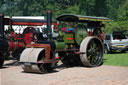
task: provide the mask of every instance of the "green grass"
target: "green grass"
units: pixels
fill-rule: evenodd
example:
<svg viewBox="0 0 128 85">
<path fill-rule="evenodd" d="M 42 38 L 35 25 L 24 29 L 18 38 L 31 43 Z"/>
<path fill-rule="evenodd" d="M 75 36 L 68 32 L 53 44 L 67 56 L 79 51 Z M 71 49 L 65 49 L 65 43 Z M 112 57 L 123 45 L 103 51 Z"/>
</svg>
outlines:
<svg viewBox="0 0 128 85">
<path fill-rule="evenodd" d="M 128 52 L 124 53 L 120 53 L 118 52 L 116 53 L 117 52 L 110 54 L 104 54 L 104 59 L 103 57 L 104 65 L 108 65 L 119 66 L 123 66 L 128 67 Z"/>
</svg>

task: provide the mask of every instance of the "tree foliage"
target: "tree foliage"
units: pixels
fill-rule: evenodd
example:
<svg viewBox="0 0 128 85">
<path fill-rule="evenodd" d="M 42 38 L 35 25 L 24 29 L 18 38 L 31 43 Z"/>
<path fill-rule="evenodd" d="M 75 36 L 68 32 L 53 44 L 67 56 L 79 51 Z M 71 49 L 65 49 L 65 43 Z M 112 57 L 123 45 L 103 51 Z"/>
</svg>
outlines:
<svg viewBox="0 0 128 85">
<path fill-rule="evenodd" d="M 118 12 L 118 20 L 125 21 L 123 20 L 127 20 L 128 22 L 128 0 L 124 3 L 125 4 L 121 6 Z"/>
<path fill-rule="evenodd" d="M 65 13 L 69 13 L 81 15 L 94 16 L 101 16 L 108 17 L 113 21 L 111 22 L 106 24 L 107 28 L 111 29 L 106 32 L 110 32 L 115 29 L 122 29 L 120 28 L 126 29 L 128 26 L 126 25 L 128 20 L 128 0 L 0 0 L 0 13 L 4 13 L 7 16 L 45 16 L 46 14 L 46 10 L 50 9 L 51 10 L 53 11 L 53 18 L 57 17 L 57 16 L 62 14 Z"/>
</svg>

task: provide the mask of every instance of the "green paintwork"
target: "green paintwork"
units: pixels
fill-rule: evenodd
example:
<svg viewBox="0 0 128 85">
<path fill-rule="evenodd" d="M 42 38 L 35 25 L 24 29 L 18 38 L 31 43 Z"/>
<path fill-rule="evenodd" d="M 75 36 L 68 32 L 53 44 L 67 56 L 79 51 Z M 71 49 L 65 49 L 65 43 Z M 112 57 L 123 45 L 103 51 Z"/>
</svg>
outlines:
<svg viewBox="0 0 128 85">
<path fill-rule="evenodd" d="M 66 46 L 65 42 L 56 42 L 56 49 L 61 50 L 62 49 L 63 50 Z"/>
<path fill-rule="evenodd" d="M 74 40 L 73 33 L 65 33 L 64 36 L 64 42 L 66 43 L 70 43 L 70 44 L 74 43 Z"/>
<path fill-rule="evenodd" d="M 86 37 L 88 36 L 88 32 L 86 31 L 86 27 L 85 26 L 80 24 L 80 26 L 79 24 L 75 30 L 75 40 L 78 46 L 79 45 L 80 46 L 81 41 Z"/>
<path fill-rule="evenodd" d="M 59 31 L 59 37 L 63 37 L 64 36 L 62 31 Z"/>
</svg>

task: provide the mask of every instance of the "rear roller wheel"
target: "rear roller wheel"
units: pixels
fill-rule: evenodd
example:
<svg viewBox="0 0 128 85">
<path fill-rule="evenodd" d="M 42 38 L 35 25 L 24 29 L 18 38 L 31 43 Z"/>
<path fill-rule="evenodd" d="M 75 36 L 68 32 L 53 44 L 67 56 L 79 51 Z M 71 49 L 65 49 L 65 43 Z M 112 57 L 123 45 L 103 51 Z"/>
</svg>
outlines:
<svg viewBox="0 0 128 85">
<path fill-rule="evenodd" d="M 40 73 L 45 73 L 52 69 L 51 65 L 53 64 L 51 63 L 43 63 L 44 60 L 45 62 L 45 49 L 43 48 L 26 48 L 22 53 L 20 58 L 20 62 L 23 64 L 22 67 L 25 72 L 29 72 Z"/>
<path fill-rule="evenodd" d="M 103 52 L 104 54 L 103 47 L 101 40 L 100 40 L 96 37 L 86 37 L 82 42 L 80 46 L 80 52 L 83 52 L 83 54 L 80 54 L 80 57 L 81 61 L 85 67 L 86 66 L 92 67 L 101 65 L 102 62 Z"/>
</svg>

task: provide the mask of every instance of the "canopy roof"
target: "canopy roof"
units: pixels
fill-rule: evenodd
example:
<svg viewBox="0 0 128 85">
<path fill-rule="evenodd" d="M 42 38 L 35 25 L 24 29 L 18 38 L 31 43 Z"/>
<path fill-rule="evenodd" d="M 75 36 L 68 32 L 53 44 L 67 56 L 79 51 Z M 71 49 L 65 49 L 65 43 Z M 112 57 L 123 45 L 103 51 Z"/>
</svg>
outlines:
<svg viewBox="0 0 128 85">
<path fill-rule="evenodd" d="M 106 17 L 100 17 L 86 16 L 77 15 L 69 14 L 64 14 L 62 15 L 61 15 L 56 18 L 58 21 L 62 21 L 73 22 L 99 22 L 106 21 L 110 21 L 110 19 Z"/>
<path fill-rule="evenodd" d="M 15 18 L 17 19 L 9 18 L 4 18 L 4 24 L 7 25 L 11 24 L 14 25 L 42 25 L 44 22 L 46 25 L 47 21 L 48 20 L 36 19 L 27 19 Z M 57 23 L 56 20 L 52 20 L 52 23 Z"/>
</svg>

